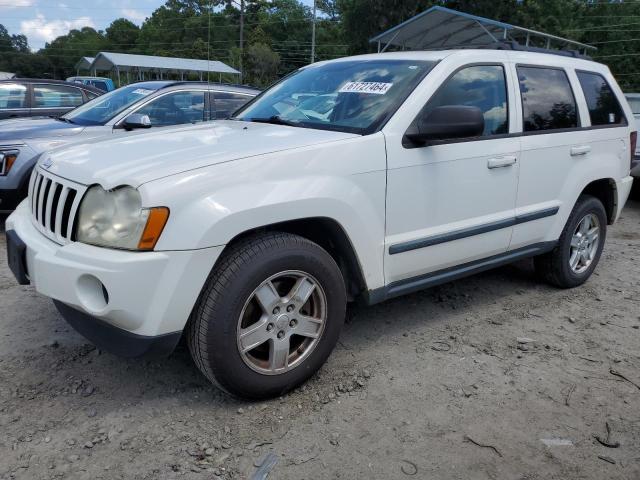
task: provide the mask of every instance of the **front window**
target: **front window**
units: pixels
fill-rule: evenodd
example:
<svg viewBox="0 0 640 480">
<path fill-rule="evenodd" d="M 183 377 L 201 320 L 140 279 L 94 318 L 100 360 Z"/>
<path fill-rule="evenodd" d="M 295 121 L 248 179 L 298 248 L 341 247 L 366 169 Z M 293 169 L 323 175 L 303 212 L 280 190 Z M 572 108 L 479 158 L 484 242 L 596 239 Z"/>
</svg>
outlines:
<svg viewBox="0 0 640 480">
<path fill-rule="evenodd" d="M 167 126 L 201 122 L 204 120 L 205 106 L 205 91 L 180 91 L 161 96 L 151 101 L 146 105 L 136 111 L 136 113 L 149 116 L 152 126 Z"/>
<path fill-rule="evenodd" d="M 61 118 L 71 123 L 88 126 L 95 125 L 103 125 L 128 108 L 156 91 L 157 89 L 133 84 L 129 86 L 124 87 L 105 94 L 94 99 L 66 114 Z"/>
<path fill-rule="evenodd" d="M 477 107 L 482 111 L 484 118 L 484 129 L 483 136 L 508 134 L 508 113 L 507 88 L 504 67 L 500 65 L 477 65 L 461 69 L 448 79 L 429 101 L 420 117 L 424 117 L 433 109 L 443 106 L 472 106 Z"/>
<path fill-rule="evenodd" d="M 371 133 L 381 126 L 396 110 L 433 66 L 434 62 L 406 60 L 350 60 L 317 65 L 302 69 L 278 83 L 240 111 L 234 118 L 238 120 L 288 124 L 294 126 L 340 131 L 363 134 Z"/>
</svg>

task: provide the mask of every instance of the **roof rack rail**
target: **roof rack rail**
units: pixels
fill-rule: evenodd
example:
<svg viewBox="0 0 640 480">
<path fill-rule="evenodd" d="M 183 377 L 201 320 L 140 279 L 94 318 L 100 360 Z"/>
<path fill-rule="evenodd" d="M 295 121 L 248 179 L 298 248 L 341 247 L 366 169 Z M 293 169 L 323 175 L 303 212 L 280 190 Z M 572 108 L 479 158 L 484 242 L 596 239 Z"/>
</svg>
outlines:
<svg viewBox="0 0 640 480">
<path fill-rule="evenodd" d="M 402 50 L 427 50 L 461 48 L 482 48 L 505 49 L 533 51 L 586 58 L 588 50 L 596 51 L 596 47 L 569 39 L 466 13 L 439 6 L 435 6 L 370 39 L 370 43 L 377 44 L 379 53 L 391 47 Z"/>
<path fill-rule="evenodd" d="M 514 40 L 508 41 L 494 42 L 496 43 L 477 46 L 465 46 L 465 45 L 453 47 L 447 47 L 447 49 L 457 48 L 462 49 L 468 48 L 485 49 L 505 50 L 522 51 L 530 52 L 551 54 L 575 58 L 579 58 L 588 60 L 592 60 L 591 56 L 574 49 L 570 49 L 562 50 L 531 46 L 523 45 Z"/>
</svg>

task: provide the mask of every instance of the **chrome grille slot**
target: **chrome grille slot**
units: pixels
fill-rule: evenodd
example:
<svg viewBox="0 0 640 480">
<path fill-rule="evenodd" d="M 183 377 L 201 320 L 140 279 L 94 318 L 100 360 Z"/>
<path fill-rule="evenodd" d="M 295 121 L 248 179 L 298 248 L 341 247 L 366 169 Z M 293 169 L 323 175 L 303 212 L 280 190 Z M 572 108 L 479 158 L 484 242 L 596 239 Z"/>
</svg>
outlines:
<svg viewBox="0 0 640 480">
<path fill-rule="evenodd" d="M 29 191 L 29 199 L 33 222 L 40 232 L 57 243 L 64 244 L 71 242 L 75 220 L 79 204 L 85 191 L 85 187 L 53 175 L 38 168 L 34 170 L 30 180 Z"/>
</svg>

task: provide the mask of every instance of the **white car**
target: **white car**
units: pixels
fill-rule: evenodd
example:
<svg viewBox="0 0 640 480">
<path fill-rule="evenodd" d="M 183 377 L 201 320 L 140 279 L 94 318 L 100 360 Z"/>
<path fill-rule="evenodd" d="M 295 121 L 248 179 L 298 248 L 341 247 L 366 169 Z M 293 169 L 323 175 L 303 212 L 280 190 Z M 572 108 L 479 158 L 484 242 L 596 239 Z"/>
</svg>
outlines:
<svg viewBox="0 0 640 480">
<path fill-rule="evenodd" d="M 640 93 L 629 93 L 625 95 L 628 102 L 635 118 L 636 126 L 640 123 Z M 635 177 L 640 177 L 640 144 L 637 143 L 635 153 L 635 161 L 631 171 L 631 175 Z"/>
<path fill-rule="evenodd" d="M 6 221 L 10 265 L 17 278 L 53 300 L 67 321 L 99 347 L 121 355 L 168 354 L 185 334 L 193 358 L 205 376 L 232 394 L 252 398 L 275 396 L 297 386 L 322 366 L 338 340 L 348 302 L 359 300 L 371 304 L 531 256 L 541 276 L 561 288 L 577 287 L 589 278 L 600 259 L 608 226 L 616 221 L 631 189 L 630 165 L 636 133 L 631 127 L 632 111 L 607 67 L 591 61 L 552 54 L 471 49 L 373 54 L 312 64 L 287 77 L 244 107 L 231 120 L 58 149 L 42 156 L 33 173 L 28 197 Z M 310 96 L 337 94 L 330 114 L 307 115 Z"/>
</svg>

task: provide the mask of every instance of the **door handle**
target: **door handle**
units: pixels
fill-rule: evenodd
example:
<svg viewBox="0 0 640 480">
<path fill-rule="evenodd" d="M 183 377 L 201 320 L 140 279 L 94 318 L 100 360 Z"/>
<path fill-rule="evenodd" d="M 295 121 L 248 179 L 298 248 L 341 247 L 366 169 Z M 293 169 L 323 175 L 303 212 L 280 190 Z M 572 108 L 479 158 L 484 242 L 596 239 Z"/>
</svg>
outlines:
<svg viewBox="0 0 640 480">
<path fill-rule="evenodd" d="M 570 152 L 571 156 L 581 156 L 586 155 L 591 151 L 591 147 L 587 145 L 588 146 L 581 146 L 571 147 Z"/>
<path fill-rule="evenodd" d="M 511 166 L 515 164 L 517 160 L 517 156 L 503 156 L 501 157 L 497 157 L 489 159 L 487 163 L 487 168 L 491 169 L 507 167 Z"/>
</svg>

